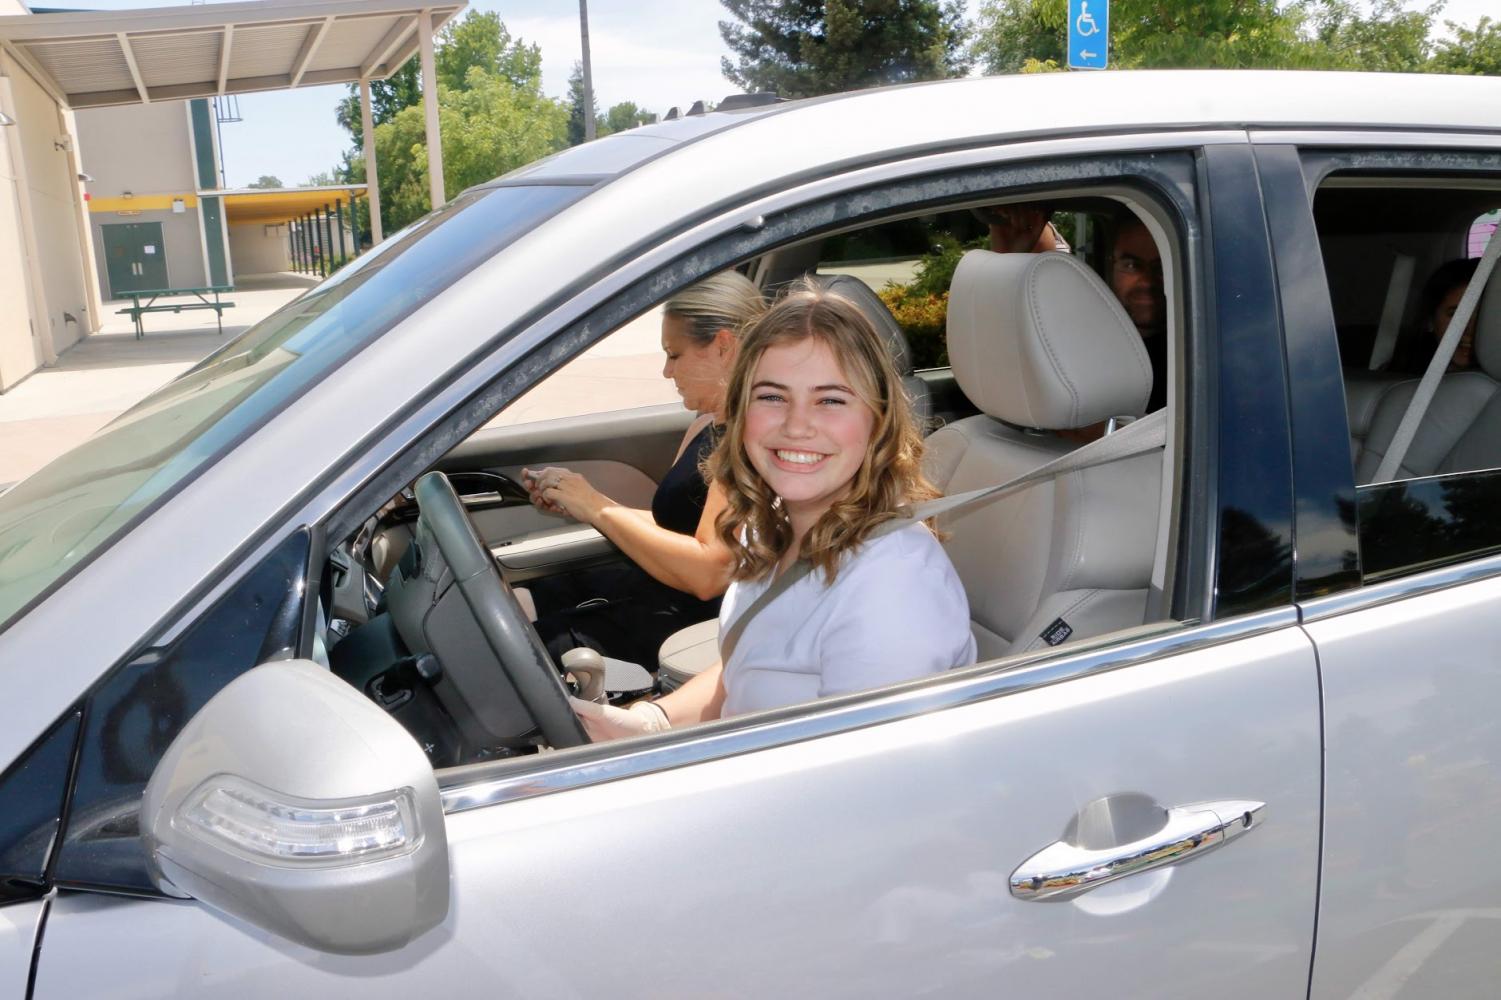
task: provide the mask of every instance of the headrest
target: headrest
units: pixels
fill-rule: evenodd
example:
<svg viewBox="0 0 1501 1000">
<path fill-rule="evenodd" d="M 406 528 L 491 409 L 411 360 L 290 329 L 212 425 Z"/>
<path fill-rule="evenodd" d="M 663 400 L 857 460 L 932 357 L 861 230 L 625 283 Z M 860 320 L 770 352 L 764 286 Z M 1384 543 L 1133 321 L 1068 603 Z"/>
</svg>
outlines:
<svg viewBox="0 0 1501 1000">
<path fill-rule="evenodd" d="M 865 314 L 877 332 L 887 344 L 897 368 L 898 375 L 904 377 L 911 375 L 913 371 L 912 353 L 905 333 L 880 297 L 863 281 L 851 275 L 813 275 L 813 280 L 824 290 L 840 296 L 854 303 Z"/>
<path fill-rule="evenodd" d="M 1062 252 L 998 254 L 974 249 L 963 256 L 952 281 L 947 314 L 947 345 L 955 377 L 966 396 L 987 415 L 1014 425 L 1053 430 L 1085 427 L 1116 416 L 1142 416 L 1150 397 L 1154 373 L 1140 335 L 1108 286 L 1082 262 Z"/>
<path fill-rule="evenodd" d="M 1477 306 L 1477 323 L 1473 347 L 1475 360 L 1481 369 L 1492 378 L 1501 381 L 1501 260 L 1491 271 L 1490 278 Z"/>
</svg>

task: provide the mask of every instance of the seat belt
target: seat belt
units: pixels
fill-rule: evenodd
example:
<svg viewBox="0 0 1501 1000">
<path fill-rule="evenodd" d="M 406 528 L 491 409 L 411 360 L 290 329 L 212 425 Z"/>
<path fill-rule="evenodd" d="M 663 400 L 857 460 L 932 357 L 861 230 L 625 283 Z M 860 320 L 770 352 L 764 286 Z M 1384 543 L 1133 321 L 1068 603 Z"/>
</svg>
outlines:
<svg viewBox="0 0 1501 1000">
<path fill-rule="evenodd" d="M 1393 356 L 1401 322 L 1412 281 L 1415 264 L 1415 257 L 1397 252 L 1394 260 L 1388 289 L 1368 364 L 1368 371 L 1378 371 L 1384 369 Z"/>
<path fill-rule="evenodd" d="M 1501 251 L 1501 239 L 1493 235 L 1488 244 L 1425 373 L 1422 377 L 1372 481 L 1376 483 L 1393 481 L 1408 450 L 1466 327 L 1474 313 Z"/>
<path fill-rule="evenodd" d="M 964 509 L 989 499 L 1014 492 L 1039 481 L 1111 463 L 1162 449 L 1166 440 L 1167 410 L 1161 410 L 1123 426 L 1118 430 L 1006 482 L 928 501 L 906 509 L 901 515 L 876 527 L 867 537 L 867 541 L 910 527 L 913 523 Z M 753 617 L 812 570 L 811 564 L 801 558 L 781 574 L 720 636 L 721 664 L 728 662 L 746 626 Z"/>
</svg>

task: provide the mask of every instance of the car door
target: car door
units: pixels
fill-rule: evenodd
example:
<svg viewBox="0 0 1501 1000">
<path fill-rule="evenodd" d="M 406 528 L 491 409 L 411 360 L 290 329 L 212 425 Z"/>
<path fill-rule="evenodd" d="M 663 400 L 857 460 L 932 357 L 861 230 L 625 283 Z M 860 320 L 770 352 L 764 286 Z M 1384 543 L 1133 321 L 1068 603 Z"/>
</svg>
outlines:
<svg viewBox="0 0 1501 1000">
<path fill-rule="evenodd" d="M 1357 485 L 1351 462 L 1351 437 L 1361 446 L 1361 429 L 1346 421 L 1340 381 L 1400 383 L 1404 375 L 1366 370 L 1371 338 L 1351 337 L 1361 314 L 1374 315 L 1394 296 L 1383 285 L 1398 253 L 1424 257 L 1408 299 L 1416 328 L 1422 276 L 1445 258 L 1479 254 L 1466 245 L 1474 205 L 1501 205 L 1501 135 L 1406 137 L 1267 136 L 1257 150 L 1278 257 L 1294 378 L 1294 423 L 1303 537 L 1311 539 L 1309 562 L 1298 583 L 1305 626 L 1318 651 L 1325 712 L 1325 821 L 1317 952 L 1310 989 L 1313 997 L 1491 997 L 1501 966 L 1494 944 L 1501 882 L 1482 831 L 1501 819 L 1501 732 L 1493 712 L 1501 693 L 1501 559 L 1501 529 L 1495 516 L 1498 440 L 1480 417 L 1465 435 L 1470 454 L 1490 454 L 1490 460 L 1448 466 L 1439 474 Z M 1352 261 L 1340 259 L 1353 241 L 1374 248 L 1362 300 Z M 1420 428 L 1451 422 L 1440 395 Z M 1501 309 L 1494 278 L 1481 310 Z M 1460 376 L 1482 385 L 1495 378 L 1488 370 Z M 1420 429 L 1413 453 L 1432 440 Z"/>
<path fill-rule="evenodd" d="M 1102 139 L 1075 165 L 1042 164 L 1015 183 L 1105 183 L 1179 194 L 1177 243 L 1187 368 L 1174 433 L 1185 501 L 1174 524 L 1176 614 L 1190 624 L 1155 626 L 898 689 L 666 734 L 651 744 L 600 747 L 442 772 L 453 899 L 443 925 L 391 954 L 357 957 L 318 954 L 190 902 L 98 894 L 83 877 L 60 881 L 37 968 L 35 997 L 298 994 L 548 996 L 974 995 L 1291 996 L 1305 991 L 1312 948 L 1320 822 L 1319 684 L 1313 648 L 1292 607 L 1291 485 L 1285 372 L 1269 251 L 1250 148 L 1232 136 L 1203 147 L 1179 133 L 1149 156 L 1116 158 Z M 1049 846 L 1082 872 L 1119 859 L 1186 858 L 1074 896 L 1031 898 L 1059 884 L 1024 863 Z M 307 619 L 304 606 L 247 595 L 275 623 Z M 744 247 L 705 247 L 703 267 L 739 252 Z M 283 569 L 276 592 L 306 593 Z M 1172 183 L 1131 173 L 1169 169 Z M 863 176 L 859 203 L 876 205 Z M 951 197 L 953 175 L 932 182 Z"/>
</svg>

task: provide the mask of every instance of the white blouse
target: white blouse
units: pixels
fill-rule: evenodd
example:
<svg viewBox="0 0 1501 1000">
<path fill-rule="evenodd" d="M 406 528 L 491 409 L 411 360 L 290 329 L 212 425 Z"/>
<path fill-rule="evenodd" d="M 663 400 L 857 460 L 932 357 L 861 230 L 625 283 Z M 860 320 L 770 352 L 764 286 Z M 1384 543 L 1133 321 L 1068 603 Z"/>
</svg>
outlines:
<svg viewBox="0 0 1501 1000">
<path fill-rule="evenodd" d="M 966 595 L 947 554 L 925 525 L 916 524 L 869 541 L 843 560 L 832 586 L 818 569 L 810 572 L 765 606 L 747 625 L 722 673 L 726 694 L 722 717 L 798 703 L 830 695 L 862 690 L 972 664 L 977 658 Z M 771 585 L 768 578 L 731 584 L 723 600 L 719 619 L 721 635 Z"/>
</svg>

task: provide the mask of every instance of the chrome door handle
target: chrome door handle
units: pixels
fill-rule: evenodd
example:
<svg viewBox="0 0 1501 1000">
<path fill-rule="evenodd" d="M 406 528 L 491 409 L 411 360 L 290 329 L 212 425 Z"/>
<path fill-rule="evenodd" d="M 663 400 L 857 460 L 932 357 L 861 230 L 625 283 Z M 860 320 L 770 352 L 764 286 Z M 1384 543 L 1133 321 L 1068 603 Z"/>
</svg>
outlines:
<svg viewBox="0 0 1501 1000">
<path fill-rule="evenodd" d="M 1010 876 L 1010 893 L 1020 900 L 1060 899 L 1075 896 L 1111 881 L 1200 856 L 1257 826 L 1264 818 L 1265 803 L 1246 800 L 1225 800 L 1190 804 L 1165 810 L 1165 822 L 1153 833 L 1119 846 L 1096 848 L 1082 845 L 1071 833 L 1027 859 Z"/>
</svg>

